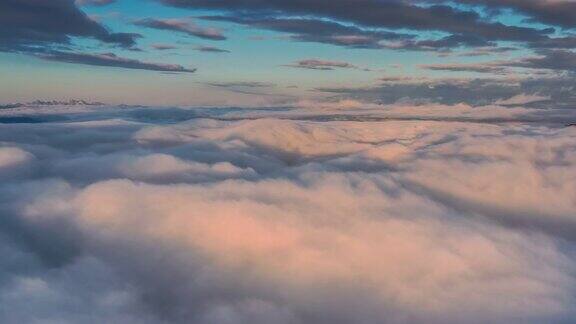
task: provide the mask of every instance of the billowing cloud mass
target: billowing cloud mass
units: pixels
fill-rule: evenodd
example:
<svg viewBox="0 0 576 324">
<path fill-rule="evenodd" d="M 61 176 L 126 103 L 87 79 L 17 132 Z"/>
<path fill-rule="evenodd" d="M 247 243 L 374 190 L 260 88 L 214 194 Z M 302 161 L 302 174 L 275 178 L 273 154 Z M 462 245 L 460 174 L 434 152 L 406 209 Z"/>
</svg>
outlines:
<svg viewBox="0 0 576 324">
<path fill-rule="evenodd" d="M 576 241 L 576 128 L 566 125 L 576 117 L 570 110 L 555 109 L 561 121 L 537 108 L 430 104 L 390 106 L 311 102 L 292 109 L 176 109 L 100 106 L 46 106 L 7 108 L 0 111 L 0 251 L 0 323 L 228 323 L 249 324 L 376 323 L 569 323 L 576 315 L 575 247 Z M 504 105 L 544 100 L 528 95 L 500 102 Z M 17 123 L 33 117 L 36 123 Z"/>
</svg>

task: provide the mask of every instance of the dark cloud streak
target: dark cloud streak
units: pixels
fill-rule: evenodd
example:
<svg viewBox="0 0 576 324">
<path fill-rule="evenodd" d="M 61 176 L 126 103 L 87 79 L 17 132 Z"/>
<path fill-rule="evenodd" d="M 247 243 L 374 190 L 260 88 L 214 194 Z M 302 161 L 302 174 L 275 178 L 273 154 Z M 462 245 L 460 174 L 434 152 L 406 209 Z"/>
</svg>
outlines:
<svg viewBox="0 0 576 324">
<path fill-rule="evenodd" d="M 202 52 L 215 53 L 230 53 L 230 51 L 228 50 L 223 49 L 211 46 L 196 46 L 194 49 L 194 50 Z"/>
<path fill-rule="evenodd" d="M 481 5 L 493 9 L 505 8 L 512 9 L 518 12 L 529 16 L 536 22 L 569 28 L 576 27 L 576 2 L 568 0 L 549 1 L 541 0 L 463 0 L 459 2 Z"/>
<path fill-rule="evenodd" d="M 110 44 L 125 47 L 131 47 L 135 45 L 135 40 L 140 35 L 127 33 L 112 33 L 104 26 L 88 17 L 85 13 L 78 9 L 73 0 L 54 0 L 50 1 L 34 0 L 2 0 L 0 6 L 0 51 L 11 52 L 27 52 L 56 45 L 66 45 L 71 43 L 71 37 L 79 37 L 92 38 Z"/>
<path fill-rule="evenodd" d="M 50 53 L 38 55 L 41 59 L 52 61 L 86 65 L 99 66 L 113 67 L 164 72 L 173 72 L 194 73 L 197 69 L 189 69 L 180 65 L 155 63 L 145 62 L 133 59 L 123 58 L 111 53 L 97 54 L 90 54 L 54 51 Z"/>
<path fill-rule="evenodd" d="M 346 25 L 332 21 L 304 18 L 285 18 L 267 17 L 263 18 L 253 17 L 225 16 L 203 16 L 202 19 L 214 21 L 222 21 L 240 24 L 256 28 L 277 31 L 291 34 L 290 39 L 295 41 L 323 43 L 353 48 L 367 48 L 380 49 L 384 47 L 381 42 L 385 40 L 396 40 L 411 39 L 415 37 L 414 35 L 365 29 L 354 26 Z"/>
<path fill-rule="evenodd" d="M 292 64 L 285 65 L 288 67 L 306 69 L 312 70 L 331 71 L 337 69 L 359 69 L 359 67 L 347 62 L 333 61 L 313 59 L 309 59 L 305 60 L 301 60 Z"/>
<path fill-rule="evenodd" d="M 192 36 L 210 40 L 216 40 L 220 41 L 227 39 L 219 30 L 212 28 L 206 28 L 198 26 L 192 22 L 180 19 L 166 19 L 144 18 L 146 19 L 141 19 L 134 22 L 135 25 L 149 28 L 179 32 Z"/>
<path fill-rule="evenodd" d="M 80 5 L 95 6 L 104 6 L 112 4 L 116 2 L 116 0 L 76 0 L 76 3 Z"/>
</svg>

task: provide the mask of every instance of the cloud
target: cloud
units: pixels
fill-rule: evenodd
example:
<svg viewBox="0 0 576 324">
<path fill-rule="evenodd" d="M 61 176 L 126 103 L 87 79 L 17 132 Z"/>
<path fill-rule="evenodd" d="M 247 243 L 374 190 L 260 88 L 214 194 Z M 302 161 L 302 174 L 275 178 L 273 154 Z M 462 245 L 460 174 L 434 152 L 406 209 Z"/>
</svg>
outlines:
<svg viewBox="0 0 576 324">
<path fill-rule="evenodd" d="M 576 37 L 572 36 L 567 37 L 547 38 L 530 44 L 530 47 L 536 49 L 572 49 L 576 48 Z"/>
<path fill-rule="evenodd" d="M 151 47 L 157 50 L 169 50 L 176 49 L 179 47 L 173 46 L 175 45 L 165 44 L 152 44 Z"/>
<path fill-rule="evenodd" d="M 109 44 L 113 44 L 125 47 L 131 47 L 135 45 L 135 40 L 141 35 L 126 33 L 113 33 L 99 23 L 90 18 L 76 6 L 73 0 L 40 1 L 36 0 L 13 0 L 0 2 L 0 23 L 2 27 L 0 34 L 0 51 L 15 52 L 35 52 L 56 45 L 67 45 L 71 43 L 71 37 L 77 37 L 92 38 Z"/>
<path fill-rule="evenodd" d="M 390 40 L 409 39 L 415 37 L 408 34 L 403 34 L 386 31 L 380 31 L 370 30 L 342 24 L 332 21 L 310 19 L 296 18 L 287 18 L 266 17 L 262 18 L 252 17 L 224 16 L 203 16 L 202 19 L 214 21 L 222 21 L 231 22 L 257 28 L 289 33 L 291 34 L 290 39 L 294 41 L 323 43 L 352 48 L 367 48 L 378 49 L 385 48 L 381 41 Z"/>
<path fill-rule="evenodd" d="M 442 71 L 465 72 L 487 73 L 502 74 L 507 72 L 506 68 L 499 66 L 494 66 L 486 64 L 430 64 L 426 65 L 422 65 L 419 67 L 430 70 Z"/>
<path fill-rule="evenodd" d="M 483 5 L 489 8 L 510 8 L 527 15 L 537 22 L 559 26 L 566 28 L 576 27 L 576 18 L 571 13 L 576 10 L 576 3 L 571 0 L 524 0 L 464 0 L 464 2 Z"/>
<path fill-rule="evenodd" d="M 333 61 L 313 59 L 309 59 L 303 60 L 285 66 L 306 69 L 316 70 L 331 71 L 337 69 L 359 69 L 358 67 L 350 63 L 338 61 Z"/>
<path fill-rule="evenodd" d="M 0 116 L 35 116 L 43 122 L 35 124 L 4 124 L 0 129 L 0 213 L 0 253 L 0 323 L 32 322 L 39 318 L 54 322 L 161 323 L 375 323 L 549 323 L 569 322 L 574 316 L 576 283 L 574 279 L 575 207 L 576 131 L 550 119 L 525 119 L 541 116 L 542 108 L 453 105 L 367 105 L 357 101 L 331 104 L 311 103 L 294 108 L 240 109 L 181 109 L 120 107 L 39 107 L 0 111 Z M 66 123 L 42 118 L 65 114 Z"/>
<path fill-rule="evenodd" d="M 524 57 L 512 60 L 504 60 L 481 63 L 467 64 L 444 64 L 422 65 L 423 68 L 434 70 L 455 71 L 464 71 L 486 73 L 499 73 L 506 72 L 506 68 L 514 67 L 515 68 L 523 68 L 539 70 L 548 70 L 568 72 L 572 72 L 576 71 L 576 52 L 565 50 L 538 50 L 537 55 Z"/>
<path fill-rule="evenodd" d="M 4 250 L 4 255 L 14 258 L 7 262 L 3 262 L 1 266 L 6 267 L 18 266 L 28 268 L 28 274 L 20 273 L 13 273 L 8 269 L 1 271 L 4 281 L 0 295 L 1 304 L 0 309 L 0 320 L 5 323 L 34 322 L 40 318 L 44 321 L 63 323 L 74 323 L 94 321 L 112 323 L 131 323 L 135 322 L 150 324 L 155 323 L 138 302 L 136 293 L 128 287 L 122 287 L 121 279 L 109 267 L 98 260 L 88 257 L 82 259 L 67 267 L 44 272 L 33 257 L 22 251 L 9 240 L 3 240 Z"/>
<path fill-rule="evenodd" d="M 548 96 L 532 95 L 523 94 L 520 94 L 504 100 L 499 100 L 495 102 L 495 104 L 502 105 L 520 106 L 535 103 L 546 101 L 550 101 L 552 97 Z"/>
<path fill-rule="evenodd" d="M 196 46 L 194 49 L 194 50 L 202 52 L 215 53 L 230 53 L 230 51 L 228 50 L 223 49 L 211 46 Z"/>
<path fill-rule="evenodd" d="M 551 51 L 543 51 L 541 56 L 529 57 L 523 58 L 517 61 L 507 62 L 503 63 L 503 65 L 535 69 L 545 69 L 576 72 L 576 53 L 571 51 L 561 50 L 553 50 Z"/>
<path fill-rule="evenodd" d="M 24 150 L 17 147 L 12 147 L 9 146 L 5 147 L 0 147 L 0 178 L 4 181 L 20 177 L 30 172 L 31 165 L 35 159 L 34 155 Z"/>
<path fill-rule="evenodd" d="M 231 92 L 248 95 L 254 95 L 264 97 L 280 97 L 287 98 L 288 96 L 271 92 L 270 90 L 276 87 L 276 84 L 267 82 L 249 81 L 238 81 L 234 82 L 209 82 L 204 84 L 213 87 L 224 89 Z"/>
<path fill-rule="evenodd" d="M 495 46 L 496 44 L 485 39 L 474 35 L 450 35 L 439 39 L 417 40 L 406 40 L 397 42 L 393 42 L 386 45 L 386 48 L 402 50 L 423 51 L 435 51 L 448 52 L 454 49 L 462 47 L 468 48 L 483 47 Z"/>
<path fill-rule="evenodd" d="M 317 91 L 328 93 L 354 99 L 361 99 L 365 101 L 379 102 L 389 104 L 404 101 L 423 104 L 432 103 L 452 104 L 465 103 L 481 106 L 489 104 L 499 99 L 508 98 L 516 94 L 520 88 L 516 81 L 511 81 L 492 79 L 442 79 L 438 80 L 425 78 L 421 79 L 414 79 L 386 80 L 382 84 L 373 86 L 352 88 L 318 88 Z"/>
<path fill-rule="evenodd" d="M 200 38 L 219 41 L 226 40 L 226 38 L 219 29 L 211 28 L 206 28 L 198 26 L 194 23 L 188 20 L 178 19 L 166 19 L 144 18 L 146 19 L 141 19 L 134 22 L 135 25 L 154 29 L 174 31 L 184 33 L 188 35 Z"/>
<path fill-rule="evenodd" d="M 458 4 L 443 0 L 387 1 L 363 0 L 359 3 L 355 0 L 339 0 L 335 3 L 325 0 L 298 2 L 282 0 L 266 1 L 221 1 L 191 0 L 157 0 L 167 5 L 194 10 L 206 10 L 219 11 L 217 15 L 201 16 L 202 19 L 231 22 L 261 29 L 276 31 L 289 34 L 288 39 L 296 41 L 323 43 L 352 48 L 409 50 L 414 51 L 436 51 L 449 52 L 456 49 L 484 47 L 508 46 L 498 42 L 515 42 L 533 48 L 574 48 L 574 37 L 564 32 L 556 33 L 556 27 L 570 28 L 570 17 L 566 16 L 575 3 L 567 1 L 468 0 Z M 503 9 L 514 15 L 531 16 L 531 24 L 519 25 L 510 25 L 503 16 L 498 14 Z M 418 32 L 440 31 L 433 35 Z M 536 28 L 538 22 L 545 28 Z M 339 8 L 350 8 L 345 10 Z"/>
<path fill-rule="evenodd" d="M 134 59 L 120 57 L 112 53 L 93 54 L 69 52 L 52 51 L 48 54 L 43 54 L 37 55 L 39 58 L 50 61 L 97 66 L 116 67 L 128 69 L 135 69 L 165 72 L 175 72 L 194 73 L 197 69 L 189 69 L 180 65 L 155 63 L 145 62 Z"/>
<path fill-rule="evenodd" d="M 518 50 L 517 48 L 511 47 L 505 47 L 499 46 L 501 47 L 482 47 L 466 52 L 458 54 L 458 56 L 463 57 L 469 57 L 486 56 L 496 54 L 505 54 Z"/>
<path fill-rule="evenodd" d="M 272 83 L 261 82 L 245 81 L 241 82 L 230 82 L 212 83 L 208 83 L 208 85 L 219 87 L 227 88 L 236 87 L 259 88 L 266 88 L 273 87 L 276 85 Z"/>
<path fill-rule="evenodd" d="M 33 156 L 29 153 L 21 149 L 14 147 L 5 147 L 0 149 L 0 168 L 5 169 L 24 164 L 33 159 Z"/>
<path fill-rule="evenodd" d="M 79 5 L 98 6 L 104 6 L 109 5 L 116 2 L 116 0 L 76 0 L 76 3 Z"/>
<path fill-rule="evenodd" d="M 461 224 L 438 208 L 428 209 L 428 219 L 401 220 L 394 206 L 381 220 L 373 220 L 361 210 L 355 212 L 355 219 L 347 219 L 345 215 L 354 210 L 354 203 L 365 203 L 375 209 L 380 205 L 371 199 L 391 200 L 374 188 L 355 189 L 367 198 L 360 199 L 346 182 L 355 180 L 334 176 L 320 179 L 310 189 L 283 182 L 218 185 L 211 188 L 179 187 L 174 188 L 139 185 L 124 181 L 102 183 L 88 187 L 73 201 L 73 208 L 78 212 L 80 225 L 95 244 L 107 249 L 123 245 L 121 237 L 152 239 L 159 245 L 155 249 L 171 258 L 179 258 L 169 250 L 173 244 L 191 251 L 180 256 L 180 262 L 186 262 L 189 273 L 180 279 L 189 284 L 174 292 L 163 290 L 177 287 L 164 286 L 159 292 L 171 301 L 168 311 L 185 316 L 174 320 L 201 322 L 205 318 L 213 318 L 214 312 L 223 306 L 197 301 L 206 311 L 197 315 L 186 311 L 202 293 L 202 288 L 187 280 L 211 273 L 226 282 L 226 274 L 218 271 L 224 267 L 234 272 L 234 277 L 245 277 L 243 287 L 238 288 L 238 301 L 226 295 L 226 290 L 217 289 L 220 282 L 205 282 L 225 307 L 233 309 L 228 314 L 234 322 L 243 323 L 246 317 L 262 323 L 271 318 L 287 323 L 291 321 L 308 322 L 306 313 L 314 299 L 323 301 L 310 310 L 319 321 L 353 322 L 362 321 L 370 323 L 391 322 L 407 308 L 413 318 L 457 319 L 453 312 L 491 316 L 481 311 L 490 308 L 496 318 L 515 312 L 523 312 L 521 316 L 548 316 L 567 306 L 563 301 L 568 293 L 547 283 L 566 284 L 571 282 L 568 276 L 554 269 L 562 266 L 562 260 L 549 241 L 518 237 L 506 230 L 489 227 L 474 230 L 474 225 Z M 434 285 L 464 273 L 479 276 L 486 275 L 492 271 L 500 272 L 503 277 L 512 276 L 521 278 L 518 283 L 492 276 L 479 281 L 459 280 L 451 287 Z M 461 302 L 467 291 L 503 285 L 508 293 L 502 296 L 480 294 L 475 301 L 467 304 Z M 409 204 L 413 213 L 431 207 L 408 193 L 398 204 Z M 318 219 L 315 208 L 329 212 L 341 225 L 322 222 L 320 229 L 309 221 Z M 297 207 L 289 199 L 300 201 L 311 194 L 325 197 L 319 201 Z M 195 253 L 209 256 L 202 268 L 194 267 Z M 263 288 L 262 297 L 253 289 L 262 284 L 278 286 L 279 290 Z M 278 206 L 268 206 L 258 201 L 264 197 L 277 202 Z M 134 271 L 139 284 L 147 286 L 138 270 L 123 264 Z M 93 208 L 105 201 L 111 211 L 103 212 Z M 546 260 L 547 264 L 530 260 L 531 252 Z M 521 304 L 509 298 L 522 293 L 525 299 Z M 421 271 L 432 273 L 431 277 L 414 279 Z M 170 211 L 167 204 L 188 210 L 188 212 Z M 240 306 L 254 301 L 260 306 L 255 309 Z M 161 212 L 136 212 L 154 206 Z M 273 256 L 281 251 L 284 257 L 280 263 Z M 514 255 L 519 265 L 509 261 L 507 253 Z M 490 262 L 477 261 L 480 254 Z M 549 295 L 548 299 L 540 300 L 540 294 Z M 321 247 L 306 243 L 312 239 Z M 144 251 L 137 248 L 132 251 L 141 255 Z M 177 264 L 164 264 L 173 270 Z M 440 240 L 435 237 L 441 233 L 445 238 Z M 234 203 L 234 196 L 243 202 Z M 443 222 L 452 222 L 447 229 Z M 382 238 L 381 233 L 393 233 Z M 532 307 L 527 310 L 524 301 Z M 206 214 L 214 215 L 207 220 Z"/>
<path fill-rule="evenodd" d="M 232 13 L 241 17 L 245 15 L 252 16 L 265 16 L 276 13 L 281 13 L 286 16 L 312 16 L 350 23 L 370 28 L 380 28 L 422 30 L 435 30 L 448 32 L 455 35 L 464 35 L 471 34 L 491 40 L 527 41 L 537 39 L 543 36 L 543 31 L 531 28 L 510 26 L 499 23 L 484 21 L 476 11 L 466 11 L 445 5 L 418 6 L 408 2 L 363 0 L 359 3 L 355 0 L 338 0 L 337 2 L 324 0 L 317 0 L 305 2 L 296 2 L 284 0 L 264 1 L 246 1 L 242 2 L 230 1 L 182 0 L 160 0 L 165 4 L 182 8 L 220 10 Z"/>
<path fill-rule="evenodd" d="M 548 102 L 541 102 L 539 107 L 552 110 L 572 107 L 576 101 L 574 94 L 574 78 L 569 75 L 564 76 L 554 75 L 543 75 L 511 77 L 505 75 L 498 77 L 476 78 L 449 78 L 401 77 L 393 76 L 382 78 L 378 84 L 361 87 L 331 87 L 315 88 L 316 91 L 332 95 L 339 99 L 352 99 L 367 102 L 372 102 L 388 104 L 400 102 L 409 102 L 415 104 L 439 103 L 451 105 L 460 103 L 464 103 L 475 106 L 480 106 L 493 104 L 497 101 L 524 94 L 544 96 L 551 98 L 552 105 Z M 451 70 L 467 70 L 471 65 L 451 65 Z M 487 65 L 491 67 L 499 63 L 504 67 L 511 64 L 500 62 L 491 62 Z"/>
<path fill-rule="evenodd" d="M 40 57 L 44 59 L 69 63 L 161 71 L 184 72 L 194 72 L 181 66 L 156 63 L 149 63 L 120 57 L 107 53 L 103 54 L 82 52 L 82 46 L 73 43 L 75 37 L 95 39 L 105 44 L 123 47 L 127 49 L 137 50 L 134 46 L 141 35 L 132 33 L 112 33 L 104 26 L 91 18 L 78 8 L 73 0 L 40 1 L 36 0 L 12 0 L 0 3 L 0 23 L 3 27 L 0 33 L 0 51 L 20 53 Z"/>
</svg>

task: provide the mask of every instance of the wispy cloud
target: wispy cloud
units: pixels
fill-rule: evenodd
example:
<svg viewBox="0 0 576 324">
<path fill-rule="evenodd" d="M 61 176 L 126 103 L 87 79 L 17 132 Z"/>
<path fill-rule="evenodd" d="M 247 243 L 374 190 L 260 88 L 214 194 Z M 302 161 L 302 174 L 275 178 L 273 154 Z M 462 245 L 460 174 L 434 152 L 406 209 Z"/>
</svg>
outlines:
<svg viewBox="0 0 576 324">
<path fill-rule="evenodd" d="M 193 48 L 195 49 L 194 50 L 202 52 L 217 53 L 230 53 L 230 51 L 216 47 L 210 46 L 197 46 Z"/>
<path fill-rule="evenodd" d="M 419 67 L 430 70 L 442 71 L 465 72 L 487 73 L 500 74 L 506 73 L 506 68 L 501 66 L 497 66 L 488 64 L 452 64 L 436 64 L 422 65 Z"/>
<path fill-rule="evenodd" d="M 257 28 L 283 32 L 291 34 L 290 39 L 294 41 L 323 43 L 352 48 L 363 48 L 380 49 L 385 48 L 381 41 L 390 40 L 409 39 L 415 37 L 414 35 L 397 33 L 388 31 L 381 31 L 366 29 L 348 25 L 341 24 L 333 21 L 298 18 L 288 18 L 264 17 L 260 18 L 252 17 L 224 16 L 202 16 L 203 20 L 231 22 Z"/>
<path fill-rule="evenodd" d="M 192 36 L 205 39 L 221 41 L 227 39 L 220 30 L 215 28 L 208 28 L 202 27 L 187 19 L 164 19 L 146 18 L 144 19 L 136 20 L 134 23 L 135 25 L 149 28 L 179 32 Z"/>
<path fill-rule="evenodd" d="M 276 84 L 266 82 L 246 81 L 242 81 L 240 82 L 220 82 L 206 83 L 209 85 L 226 88 L 236 87 L 257 88 L 265 88 L 274 87 L 275 85 Z"/>
<path fill-rule="evenodd" d="M 322 60 L 316 59 L 306 59 L 290 64 L 284 66 L 290 67 L 306 69 L 327 71 L 331 71 L 337 69 L 361 69 L 357 66 L 347 62 L 337 61 Z"/>
<path fill-rule="evenodd" d="M 154 49 L 159 50 L 168 50 L 177 49 L 178 47 L 174 45 L 166 44 L 153 44 L 150 46 Z"/>
<path fill-rule="evenodd" d="M 67 52 L 53 51 L 49 53 L 36 55 L 45 60 L 62 62 L 78 64 L 98 66 L 116 67 L 120 68 L 145 70 L 165 72 L 173 72 L 194 73 L 197 69 L 189 69 L 180 65 L 159 63 L 144 62 L 139 60 L 120 57 L 112 53 L 93 54 L 87 53 Z"/>
</svg>

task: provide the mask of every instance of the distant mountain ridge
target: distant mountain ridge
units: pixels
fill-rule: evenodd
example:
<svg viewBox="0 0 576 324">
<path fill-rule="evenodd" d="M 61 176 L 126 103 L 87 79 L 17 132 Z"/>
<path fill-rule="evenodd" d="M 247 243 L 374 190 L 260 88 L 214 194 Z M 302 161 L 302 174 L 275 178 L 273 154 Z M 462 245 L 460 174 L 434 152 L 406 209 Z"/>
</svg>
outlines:
<svg viewBox="0 0 576 324">
<path fill-rule="evenodd" d="M 106 104 L 99 102 L 92 102 L 84 100 L 72 99 L 66 101 L 52 100 L 44 101 L 46 100 L 36 100 L 31 102 L 25 103 L 18 103 L 0 104 L 0 109 L 6 109 L 23 107 L 28 106 L 100 106 Z"/>
</svg>

